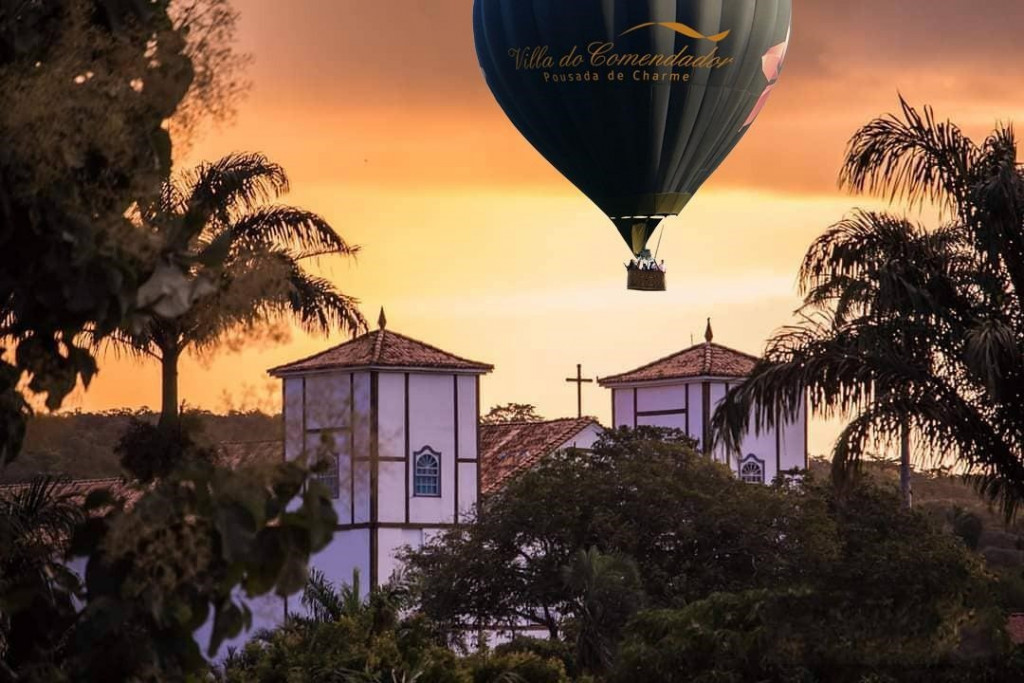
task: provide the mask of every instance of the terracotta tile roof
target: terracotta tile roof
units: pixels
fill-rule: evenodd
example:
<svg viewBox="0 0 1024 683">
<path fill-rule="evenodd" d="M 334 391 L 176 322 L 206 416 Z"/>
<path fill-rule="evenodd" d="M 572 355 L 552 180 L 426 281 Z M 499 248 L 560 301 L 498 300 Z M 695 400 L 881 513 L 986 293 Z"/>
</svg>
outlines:
<svg viewBox="0 0 1024 683">
<path fill-rule="evenodd" d="M 483 373 L 493 371 L 493 366 L 459 357 L 422 342 L 386 329 L 378 329 L 310 357 L 270 369 L 268 373 L 275 376 L 332 369 L 378 367 L 411 368 L 422 368 L 469 371 Z"/>
<path fill-rule="evenodd" d="M 601 426 L 595 418 L 585 417 L 527 423 L 481 424 L 479 428 L 480 440 L 481 493 L 485 495 L 499 488 L 512 476 L 535 465 L 545 457 L 591 425 Z"/>
<path fill-rule="evenodd" d="M 606 386 L 612 384 L 641 382 L 702 377 L 747 377 L 759 359 L 754 356 L 713 343 L 702 343 L 653 362 L 632 371 L 599 379 L 599 385 Z"/>
</svg>

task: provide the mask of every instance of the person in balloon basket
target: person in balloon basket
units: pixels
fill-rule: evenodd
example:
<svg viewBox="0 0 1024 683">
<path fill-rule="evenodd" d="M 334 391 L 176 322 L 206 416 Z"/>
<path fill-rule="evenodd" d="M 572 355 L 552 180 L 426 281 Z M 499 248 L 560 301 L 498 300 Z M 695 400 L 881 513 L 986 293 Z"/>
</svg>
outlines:
<svg viewBox="0 0 1024 683">
<path fill-rule="evenodd" d="M 640 255 L 639 259 L 635 258 L 631 259 L 630 263 L 626 265 L 627 270 L 656 271 L 665 272 L 664 260 L 658 262 L 650 255 L 649 251 L 645 250 Z"/>
</svg>

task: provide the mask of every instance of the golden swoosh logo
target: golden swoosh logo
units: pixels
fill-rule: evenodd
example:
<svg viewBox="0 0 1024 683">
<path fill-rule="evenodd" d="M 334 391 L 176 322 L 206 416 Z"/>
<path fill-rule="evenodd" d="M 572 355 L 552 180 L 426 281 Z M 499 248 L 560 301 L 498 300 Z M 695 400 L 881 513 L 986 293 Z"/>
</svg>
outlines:
<svg viewBox="0 0 1024 683">
<path fill-rule="evenodd" d="M 620 37 L 641 29 L 653 26 L 659 26 L 668 28 L 682 35 L 695 39 L 705 39 L 717 43 L 725 39 L 732 32 L 729 30 L 718 34 L 710 35 L 705 35 L 689 26 L 678 22 L 647 22 L 633 27 L 623 32 Z"/>
</svg>

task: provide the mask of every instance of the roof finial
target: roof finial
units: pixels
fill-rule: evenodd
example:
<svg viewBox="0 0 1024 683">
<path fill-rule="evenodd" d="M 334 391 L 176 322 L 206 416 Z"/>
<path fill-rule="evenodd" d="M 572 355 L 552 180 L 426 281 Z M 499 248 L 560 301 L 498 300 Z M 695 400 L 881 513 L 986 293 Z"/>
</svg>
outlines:
<svg viewBox="0 0 1024 683">
<path fill-rule="evenodd" d="M 383 306 L 382 305 L 380 312 L 378 323 L 379 329 L 383 330 L 386 328 L 387 322 Z"/>
<path fill-rule="evenodd" d="M 705 340 L 709 345 L 713 340 L 713 333 L 711 324 L 711 320 L 710 316 L 707 320 L 707 325 L 705 333 Z"/>
</svg>

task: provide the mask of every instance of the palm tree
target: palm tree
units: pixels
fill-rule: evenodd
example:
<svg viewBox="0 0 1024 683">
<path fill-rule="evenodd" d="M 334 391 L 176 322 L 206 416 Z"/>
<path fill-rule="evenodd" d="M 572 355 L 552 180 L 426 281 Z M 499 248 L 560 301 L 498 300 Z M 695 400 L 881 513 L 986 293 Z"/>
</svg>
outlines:
<svg viewBox="0 0 1024 683">
<path fill-rule="evenodd" d="M 64 628 L 68 628 L 75 617 L 73 598 L 80 588 L 78 577 L 61 563 L 73 531 L 85 520 L 81 507 L 66 479 L 46 475 L 38 477 L 26 485 L 0 489 L 0 590 L 0 675 L 16 670 L 21 662 L 41 655 L 39 650 L 57 653 Z"/>
<path fill-rule="evenodd" d="M 840 480 L 858 466 L 865 453 L 875 445 L 900 442 L 905 492 L 909 494 L 909 440 L 912 432 L 922 455 L 955 462 L 986 497 L 1001 504 L 1004 514 L 1013 516 L 1024 499 L 1024 176 L 1016 160 L 1016 144 L 1011 127 L 997 127 L 981 145 L 969 140 L 955 124 L 937 122 L 930 108 L 920 113 L 901 99 L 901 116 L 880 117 L 857 132 L 850 142 L 840 179 L 841 186 L 919 205 L 927 200 L 941 206 L 945 223 L 931 231 L 896 216 L 862 211 L 834 226 L 812 245 L 801 268 L 802 321 L 775 334 L 748 381 L 732 390 L 713 419 L 715 437 L 734 449 L 750 426 L 759 431 L 796 416 L 808 397 L 816 415 L 850 417 L 833 450 L 833 474 Z"/>
<path fill-rule="evenodd" d="M 308 615 L 302 618 L 305 623 L 320 624 L 337 622 L 345 617 L 355 617 L 362 611 L 364 604 L 361 595 L 361 583 L 358 567 L 353 572 L 352 583 L 337 587 L 320 570 L 312 569 L 300 600 Z"/>
<path fill-rule="evenodd" d="M 343 240 L 322 217 L 303 209 L 267 203 L 288 190 L 288 181 L 283 169 L 260 154 L 234 154 L 179 174 L 165 182 L 159 200 L 140 212 L 141 221 L 154 235 L 161 254 L 155 275 L 139 290 L 140 303 L 154 312 L 144 325 L 124 330 L 113 338 L 117 344 L 133 353 L 158 359 L 162 367 L 162 405 L 160 423 L 163 428 L 178 425 L 178 362 L 187 348 L 207 349 L 223 341 L 228 332 L 253 331 L 273 320 L 295 319 L 306 331 L 326 334 L 339 328 L 354 333 L 367 327 L 354 299 L 337 291 L 331 282 L 303 270 L 302 261 L 326 255 L 354 256 L 359 249 Z"/>
<path fill-rule="evenodd" d="M 566 586 L 574 595 L 571 608 L 577 623 L 576 652 L 578 664 L 586 671 L 601 674 L 613 668 L 616 644 L 620 639 L 621 631 L 640 606 L 641 594 L 639 571 L 631 559 L 618 555 L 601 553 L 596 547 L 587 550 L 578 549 L 571 564 L 562 567 L 562 577 Z"/>
</svg>

